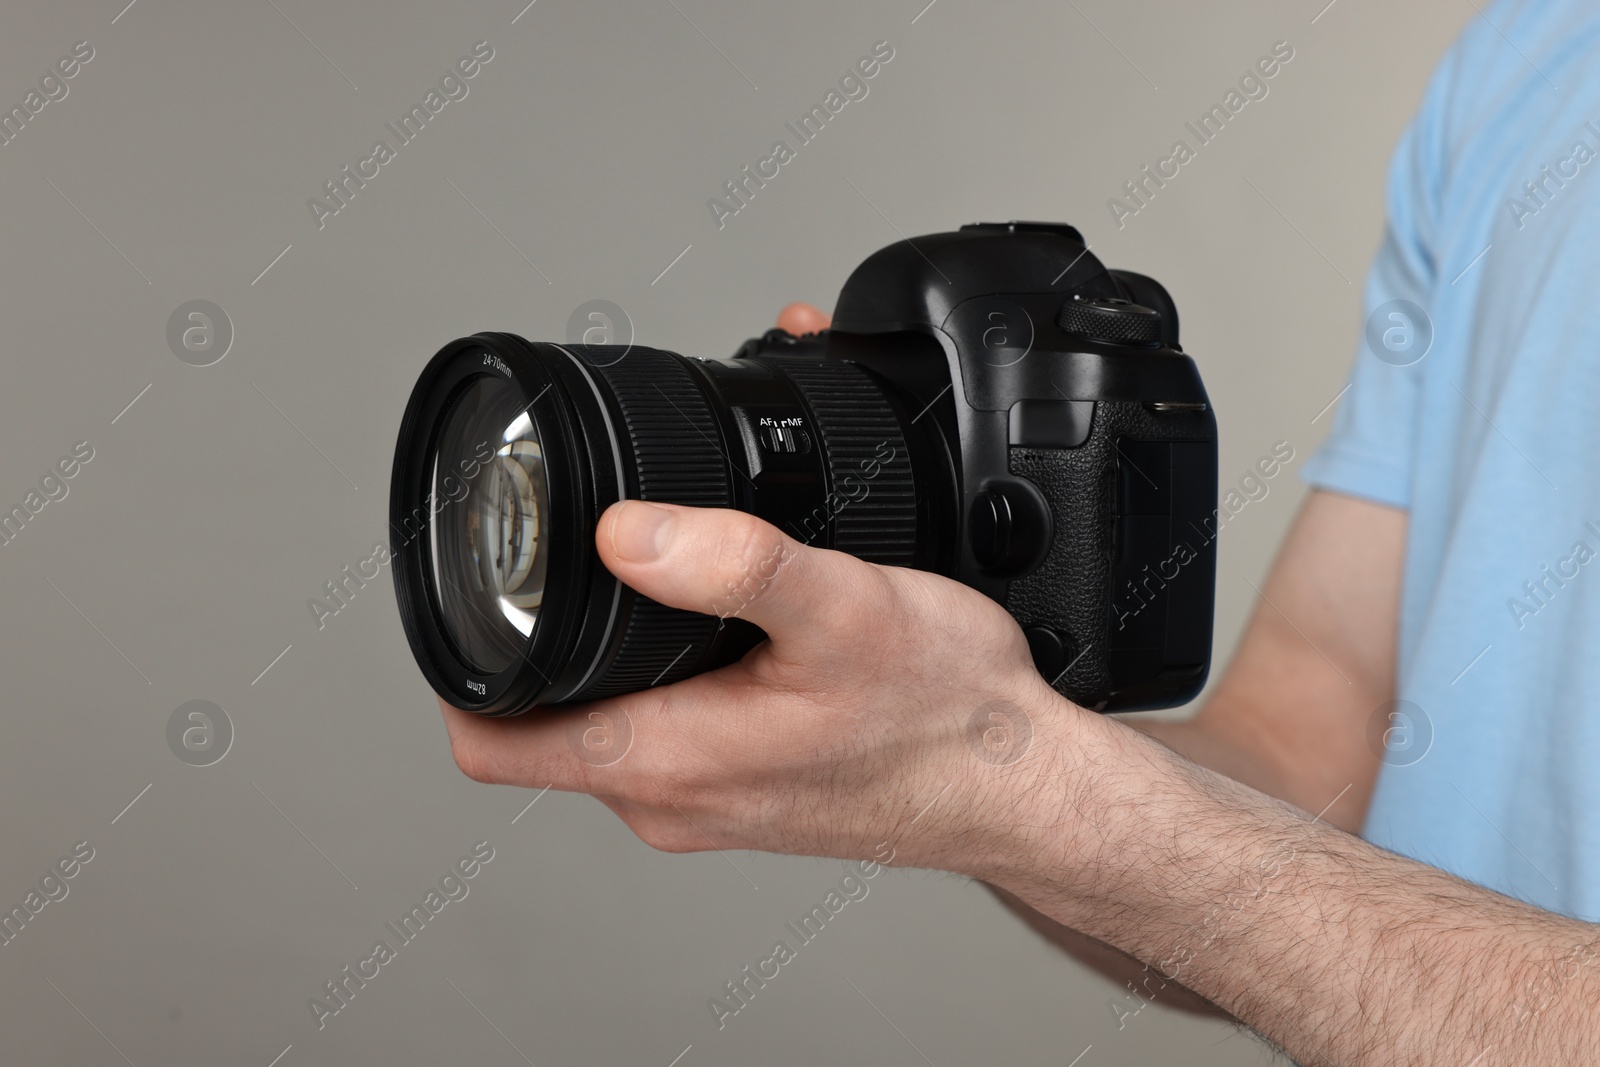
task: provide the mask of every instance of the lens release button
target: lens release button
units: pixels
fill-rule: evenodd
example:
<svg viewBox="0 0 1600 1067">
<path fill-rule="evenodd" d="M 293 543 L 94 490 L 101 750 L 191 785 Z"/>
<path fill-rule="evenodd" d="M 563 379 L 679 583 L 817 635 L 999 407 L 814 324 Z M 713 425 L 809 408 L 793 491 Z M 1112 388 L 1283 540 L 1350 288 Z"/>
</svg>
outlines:
<svg viewBox="0 0 1600 1067">
<path fill-rule="evenodd" d="M 1001 492 L 987 491 L 978 495 L 973 503 L 969 519 L 969 531 L 973 554 L 980 566 L 993 567 L 1005 558 L 1011 541 L 1013 518 L 1009 501 Z"/>
<path fill-rule="evenodd" d="M 974 498 L 967 514 L 968 545 L 976 565 L 995 575 L 1013 578 L 1029 573 L 1039 566 L 1053 541 L 1053 519 L 1049 503 L 1036 486 L 1021 477 L 991 480 Z"/>
</svg>

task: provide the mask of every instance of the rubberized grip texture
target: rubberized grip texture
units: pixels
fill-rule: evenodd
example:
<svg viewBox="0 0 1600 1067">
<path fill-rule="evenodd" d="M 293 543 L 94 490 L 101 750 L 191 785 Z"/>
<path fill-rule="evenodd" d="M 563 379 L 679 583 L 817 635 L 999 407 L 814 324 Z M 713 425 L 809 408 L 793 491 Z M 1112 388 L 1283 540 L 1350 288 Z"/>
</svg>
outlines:
<svg viewBox="0 0 1600 1067">
<path fill-rule="evenodd" d="M 1009 584 L 1005 606 L 1024 628 L 1043 624 L 1063 636 L 1070 647 L 1071 666 L 1051 681 L 1055 690 L 1093 710 L 1101 710 L 1117 690 L 1108 653 L 1112 620 L 1112 516 L 1115 509 L 1114 479 L 1117 439 L 1164 441 L 1212 441 L 1214 432 L 1200 413 L 1174 413 L 1158 416 L 1136 402 L 1098 402 L 1091 435 L 1082 447 L 1067 449 L 1011 447 L 1010 473 L 1029 479 L 1041 491 L 1053 510 L 1054 539 L 1044 562 L 1034 572 Z M 1195 529 L 1196 545 L 1206 534 L 1204 529 Z"/>
<path fill-rule="evenodd" d="M 592 355 L 579 345 L 570 349 L 588 362 L 611 391 L 621 441 L 627 494 L 629 499 L 705 507 L 731 507 L 734 500 L 728 461 L 715 437 L 717 422 L 692 374 L 678 355 L 636 346 L 618 360 L 615 348 L 595 348 Z M 625 618 L 615 653 L 597 681 L 583 692 L 582 699 L 599 699 L 676 681 L 695 673 L 722 622 L 717 617 L 668 607 L 625 587 L 623 606 Z"/>
</svg>

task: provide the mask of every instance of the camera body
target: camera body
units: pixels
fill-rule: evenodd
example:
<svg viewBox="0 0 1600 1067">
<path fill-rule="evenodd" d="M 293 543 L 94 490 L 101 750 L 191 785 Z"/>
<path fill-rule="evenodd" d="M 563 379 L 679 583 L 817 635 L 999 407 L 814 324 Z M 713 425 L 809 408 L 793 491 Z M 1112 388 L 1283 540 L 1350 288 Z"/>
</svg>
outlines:
<svg viewBox="0 0 1600 1067">
<path fill-rule="evenodd" d="M 955 578 L 1001 603 L 1024 629 L 1038 669 L 1054 688 L 1090 709 L 1109 711 L 1175 706 L 1199 694 L 1209 670 L 1214 600 L 1217 487 L 1217 424 L 1195 363 L 1179 347 L 1177 310 L 1165 290 L 1148 276 L 1103 268 L 1074 228 L 1060 223 L 974 224 L 892 245 L 867 258 L 845 283 L 827 334 L 798 340 L 775 331 L 741 349 L 741 355 L 850 360 L 882 378 L 914 407 L 912 455 L 943 456 L 949 485 L 928 495 L 944 509 L 924 524 L 932 540 L 918 565 Z"/>
<path fill-rule="evenodd" d="M 636 345 L 554 344 L 487 332 L 449 342 L 424 369 L 402 420 L 390 492 L 395 588 L 409 642 L 426 677 L 445 700 L 482 715 L 517 715 L 536 707 L 599 699 L 672 682 L 734 661 L 765 637 L 743 614 L 779 562 L 764 561 L 697 612 L 664 606 L 619 582 L 598 560 L 593 537 L 601 513 L 620 498 L 745 510 L 806 544 L 955 578 L 1003 605 L 1024 629 L 1039 672 L 1058 692 L 1095 711 L 1169 707 L 1192 699 L 1206 682 L 1211 648 L 1217 511 L 1216 423 L 1194 361 L 1179 348 L 1177 309 L 1154 279 L 1104 268 L 1070 225 L 1009 222 L 902 240 L 865 259 L 845 282 L 830 331 L 798 338 L 772 330 L 727 360 L 706 360 Z"/>
</svg>

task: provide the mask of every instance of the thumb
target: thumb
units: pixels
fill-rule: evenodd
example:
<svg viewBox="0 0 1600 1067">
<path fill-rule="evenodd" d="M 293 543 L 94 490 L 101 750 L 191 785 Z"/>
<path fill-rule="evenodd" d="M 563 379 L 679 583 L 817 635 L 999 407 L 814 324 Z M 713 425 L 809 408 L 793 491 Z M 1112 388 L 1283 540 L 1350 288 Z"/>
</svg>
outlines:
<svg viewBox="0 0 1600 1067">
<path fill-rule="evenodd" d="M 779 313 L 776 324 L 778 328 L 796 336 L 818 332 L 828 328 L 831 322 L 831 316 L 812 305 L 802 302 L 796 302 L 786 306 Z"/>
<path fill-rule="evenodd" d="M 864 594 L 869 604 L 882 605 L 892 593 L 876 567 L 843 553 L 808 547 L 754 516 L 738 511 L 622 500 L 608 509 L 597 526 L 596 540 L 603 562 L 623 583 L 664 604 L 700 613 L 741 617 L 761 627 L 777 643 L 809 643 L 823 637 L 841 621 L 842 601 L 858 603 L 864 598 L 840 595 L 851 590 Z"/>
</svg>

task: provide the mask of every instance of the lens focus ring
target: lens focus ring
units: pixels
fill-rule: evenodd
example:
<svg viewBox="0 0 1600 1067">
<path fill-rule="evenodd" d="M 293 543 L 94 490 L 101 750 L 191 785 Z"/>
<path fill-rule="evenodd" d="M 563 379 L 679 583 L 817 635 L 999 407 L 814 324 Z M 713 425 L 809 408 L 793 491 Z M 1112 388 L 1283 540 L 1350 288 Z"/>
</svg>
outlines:
<svg viewBox="0 0 1600 1067">
<path fill-rule="evenodd" d="M 645 501 L 707 507 L 732 507 L 734 502 L 729 466 L 715 439 L 717 421 L 681 357 L 635 345 L 624 358 L 613 363 L 614 350 L 596 349 L 592 355 L 584 346 L 569 346 L 604 381 L 615 402 L 631 497 Z M 598 699 L 675 681 L 695 673 L 721 622 L 717 617 L 673 609 L 634 592 L 623 631 L 612 661 L 580 698 Z"/>
</svg>

